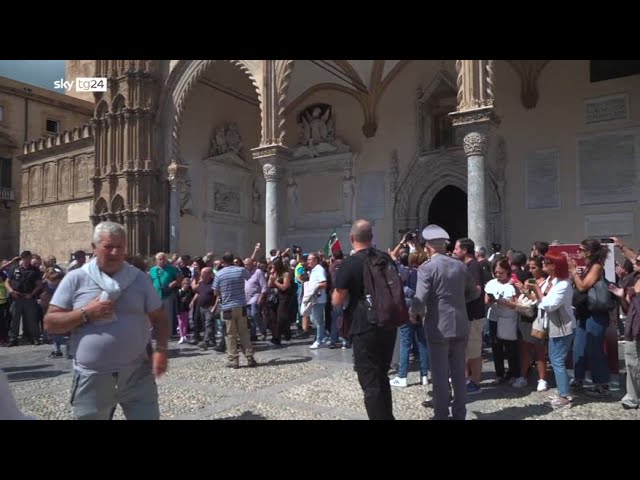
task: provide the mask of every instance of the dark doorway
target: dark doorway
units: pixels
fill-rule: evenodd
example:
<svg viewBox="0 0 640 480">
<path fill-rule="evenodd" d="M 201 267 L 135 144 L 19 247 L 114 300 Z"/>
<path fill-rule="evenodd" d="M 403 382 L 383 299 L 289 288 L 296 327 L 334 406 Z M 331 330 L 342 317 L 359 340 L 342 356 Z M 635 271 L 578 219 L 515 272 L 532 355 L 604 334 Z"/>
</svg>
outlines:
<svg viewBox="0 0 640 480">
<path fill-rule="evenodd" d="M 453 247 L 456 239 L 466 237 L 468 233 L 467 226 L 467 194 L 459 188 L 449 185 L 440 190 L 434 198 L 429 206 L 428 219 L 428 224 L 436 224 L 445 229 L 451 238 Z"/>
</svg>

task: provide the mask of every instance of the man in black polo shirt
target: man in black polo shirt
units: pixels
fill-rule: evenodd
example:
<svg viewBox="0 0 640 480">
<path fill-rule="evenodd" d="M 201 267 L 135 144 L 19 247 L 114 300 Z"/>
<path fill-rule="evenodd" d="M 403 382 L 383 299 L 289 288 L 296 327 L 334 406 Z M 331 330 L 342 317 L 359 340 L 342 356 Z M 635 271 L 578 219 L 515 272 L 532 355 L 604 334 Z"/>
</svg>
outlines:
<svg viewBox="0 0 640 480">
<path fill-rule="evenodd" d="M 8 293 L 13 299 L 10 310 L 12 319 L 8 346 L 17 346 L 20 329 L 20 320 L 22 317 L 23 327 L 23 334 L 26 339 L 36 345 L 40 345 L 40 319 L 41 311 L 36 299 L 36 294 L 40 290 L 42 283 L 42 274 L 39 269 L 31 266 L 32 255 L 30 251 L 23 251 L 20 256 L 20 263 L 9 271 L 9 276 L 5 283 Z"/>
<path fill-rule="evenodd" d="M 393 354 L 397 332 L 396 328 L 381 328 L 366 321 L 366 308 L 363 301 L 365 295 L 363 277 L 365 259 L 372 246 L 373 233 L 371 223 L 365 220 L 357 220 L 352 227 L 350 237 L 355 253 L 341 263 L 341 267 L 336 273 L 335 287 L 332 297 L 333 306 L 345 306 L 343 322 L 349 323 L 354 357 L 354 367 L 364 394 L 365 407 L 370 420 L 394 420 L 391 389 L 388 374 Z M 349 334 L 343 329 L 343 337 L 348 338 Z"/>
</svg>

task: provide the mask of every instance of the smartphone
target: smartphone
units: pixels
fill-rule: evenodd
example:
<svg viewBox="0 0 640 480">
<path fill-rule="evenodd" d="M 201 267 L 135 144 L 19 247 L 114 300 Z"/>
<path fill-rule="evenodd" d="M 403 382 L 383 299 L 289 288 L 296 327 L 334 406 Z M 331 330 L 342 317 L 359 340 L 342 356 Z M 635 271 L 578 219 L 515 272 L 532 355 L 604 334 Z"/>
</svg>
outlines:
<svg viewBox="0 0 640 480">
<path fill-rule="evenodd" d="M 527 283 L 531 284 L 535 284 L 536 283 L 536 279 L 535 278 L 531 278 L 527 280 Z"/>
<path fill-rule="evenodd" d="M 495 301 L 496 299 L 494 295 L 490 293 L 487 293 L 488 298 L 492 301 Z"/>
<path fill-rule="evenodd" d="M 613 239 L 609 238 L 601 238 L 600 241 L 602 243 L 614 243 Z"/>
<path fill-rule="evenodd" d="M 511 281 L 515 283 L 519 281 L 518 278 L 515 273 L 512 273 L 510 279 L 511 277 Z"/>
</svg>

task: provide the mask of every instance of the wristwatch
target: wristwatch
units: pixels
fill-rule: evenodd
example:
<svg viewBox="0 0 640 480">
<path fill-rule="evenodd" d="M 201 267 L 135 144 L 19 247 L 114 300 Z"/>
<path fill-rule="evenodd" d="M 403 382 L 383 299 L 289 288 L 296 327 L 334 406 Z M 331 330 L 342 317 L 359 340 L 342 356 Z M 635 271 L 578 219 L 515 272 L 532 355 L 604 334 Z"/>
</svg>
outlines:
<svg viewBox="0 0 640 480">
<path fill-rule="evenodd" d="M 83 323 L 86 324 L 90 322 L 90 319 L 85 309 L 83 308 L 81 308 L 82 317 L 84 321 Z"/>
</svg>

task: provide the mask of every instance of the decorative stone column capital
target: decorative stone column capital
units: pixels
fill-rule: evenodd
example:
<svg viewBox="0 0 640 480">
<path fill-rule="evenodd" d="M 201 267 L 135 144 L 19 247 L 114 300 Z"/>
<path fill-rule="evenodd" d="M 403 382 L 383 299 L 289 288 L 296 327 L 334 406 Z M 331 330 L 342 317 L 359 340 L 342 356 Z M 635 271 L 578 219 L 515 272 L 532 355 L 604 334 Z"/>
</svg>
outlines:
<svg viewBox="0 0 640 480">
<path fill-rule="evenodd" d="M 263 173 L 264 177 L 267 182 L 276 182 L 283 178 L 285 174 L 286 169 L 283 165 L 275 163 L 265 163 L 263 166 Z"/>
<path fill-rule="evenodd" d="M 284 177 L 286 173 L 286 166 L 291 155 L 291 151 L 288 148 L 278 144 L 274 144 L 270 145 L 263 145 L 253 149 L 252 150 L 253 157 L 259 162 L 262 167 L 264 177 L 267 182 L 274 182 L 278 181 Z"/>
<path fill-rule="evenodd" d="M 465 135 L 463 139 L 465 155 L 468 157 L 474 155 L 480 155 L 484 156 L 487 154 L 488 146 L 488 136 L 486 132 L 472 131 Z"/>
<path fill-rule="evenodd" d="M 167 167 L 168 176 L 167 178 L 172 188 L 175 189 L 181 181 L 183 181 L 186 176 L 188 171 L 188 167 L 184 165 L 178 164 L 174 161 Z"/>
</svg>

